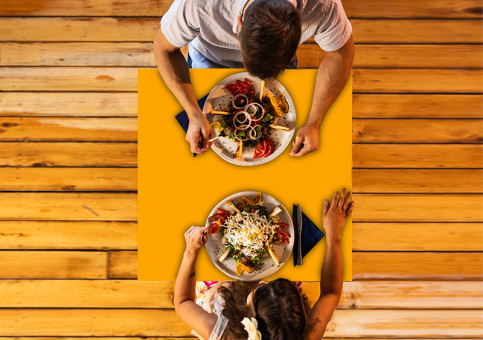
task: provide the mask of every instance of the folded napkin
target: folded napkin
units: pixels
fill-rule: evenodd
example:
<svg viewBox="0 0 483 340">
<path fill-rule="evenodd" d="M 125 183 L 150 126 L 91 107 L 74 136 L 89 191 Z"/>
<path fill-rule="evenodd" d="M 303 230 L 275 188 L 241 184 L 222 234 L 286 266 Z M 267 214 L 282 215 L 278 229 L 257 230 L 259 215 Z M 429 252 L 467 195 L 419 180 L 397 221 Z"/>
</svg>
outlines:
<svg viewBox="0 0 483 340">
<path fill-rule="evenodd" d="M 175 116 L 176 119 L 186 133 L 188 129 L 189 125 L 189 119 L 187 114 L 186 111 L 183 111 L 181 112 Z M 203 108 L 205 102 L 208 96 L 209 95 L 205 95 L 205 96 L 198 100 L 198 104 L 200 108 Z M 196 156 L 196 154 L 193 155 Z"/>
<path fill-rule="evenodd" d="M 323 232 L 302 212 L 302 237 L 301 242 L 302 254 L 302 258 L 325 236 Z M 298 227 L 297 222 L 296 205 L 294 203 L 293 208 L 293 221 L 295 233 L 295 239 L 293 251 L 294 265 L 295 266 L 297 265 L 299 244 L 298 235 L 299 225 Z"/>
</svg>

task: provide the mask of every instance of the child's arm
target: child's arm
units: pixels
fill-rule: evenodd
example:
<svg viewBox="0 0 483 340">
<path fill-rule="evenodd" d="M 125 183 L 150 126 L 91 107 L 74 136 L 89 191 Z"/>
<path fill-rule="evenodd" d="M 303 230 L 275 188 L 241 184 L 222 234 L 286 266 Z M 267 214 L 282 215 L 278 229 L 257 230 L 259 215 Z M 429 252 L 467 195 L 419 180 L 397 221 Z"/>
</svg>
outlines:
<svg viewBox="0 0 483 340">
<path fill-rule="evenodd" d="M 326 252 L 321 272 L 320 293 L 319 299 L 309 313 L 308 324 L 313 326 L 309 333 L 306 335 L 306 339 L 321 339 L 330 320 L 339 302 L 342 290 L 343 282 L 343 268 L 341 250 L 341 233 L 347 217 L 351 214 L 354 202 L 351 202 L 350 192 L 346 195 L 346 191 L 344 188 L 340 197 L 338 192 L 335 193 L 330 207 L 327 199 L 324 203 L 323 214 L 323 225 L 326 232 Z"/>
<path fill-rule="evenodd" d="M 204 309 L 195 303 L 195 287 L 196 283 L 195 274 L 195 266 L 199 251 L 205 242 L 204 232 L 206 231 L 206 227 L 191 227 L 185 234 L 186 244 L 186 248 L 178 274 L 176 281 L 174 295 L 174 304 L 176 312 L 184 322 L 204 338 L 208 339 L 217 321 L 217 316 L 204 310 Z"/>
</svg>

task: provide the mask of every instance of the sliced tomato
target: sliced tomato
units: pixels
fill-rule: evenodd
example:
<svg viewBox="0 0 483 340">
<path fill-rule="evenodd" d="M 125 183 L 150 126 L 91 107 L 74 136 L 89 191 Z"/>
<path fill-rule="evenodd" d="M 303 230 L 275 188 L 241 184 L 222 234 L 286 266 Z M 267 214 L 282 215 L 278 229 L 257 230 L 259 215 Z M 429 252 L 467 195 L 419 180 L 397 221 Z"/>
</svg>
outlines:
<svg viewBox="0 0 483 340">
<path fill-rule="evenodd" d="M 239 89 L 237 85 L 235 84 L 228 84 L 227 86 L 226 84 L 226 88 L 233 96 L 237 96 L 235 95 L 239 94 Z"/>
<path fill-rule="evenodd" d="M 285 238 L 277 241 L 274 242 L 276 243 L 280 243 L 289 244 L 289 239 Z"/>
<path fill-rule="evenodd" d="M 211 234 L 216 234 L 218 231 L 220 227 L 220 225 L 216 223 L 212 223 L 209 227 L 208 229 L 208 233 Z"/>
<path fill-rule="evenodd" d="M 262 140 L 255 146 L 253 157 L 254 158 L 260 158 L 264 156 L 266 151 L 267 144 L 265 140 L 266 139 Z"/>
<path fill-rule="evenodd" d="M 248 89 L 247 95 L 252 96 L 255 94 L 255 90 L 254 86 L 252 82 L 246 78 L 245 77 L 244 82 L 247 85 Z"/>
<path fill-rule="evenodd" d="M 282 230 L 280 232 L 279 230 L 277 234 L 280 239 L 286 238 L 290 238 L 291 237 L 290 234 L 289 234 L 286 232 Z"/>
<path fill-rule="evenodd" d="M 283 227 L 283 229 L 287 228 L 288 226 L 289 225 L 283 222 L 277 222 L 277 225 L 281 227 Z"/>
<path fill-rule="evenodd" d="M 225 210 L 220 208 L 217 208 L 218 214 L 220 214 L 220 216 L 222 216 L 225 220 L 226 218 L 228 214 L 229 213 Z"/>
<path fill-rule="evenodd" d="M 275 149 L 275 145 L 273 141 L 269 136 L 265 136 L 264 141 L 266 141 L 267 145 L 265 152 L 263 156 L 263 157 L 267 157 L 273 153 Z"/>
</svg>

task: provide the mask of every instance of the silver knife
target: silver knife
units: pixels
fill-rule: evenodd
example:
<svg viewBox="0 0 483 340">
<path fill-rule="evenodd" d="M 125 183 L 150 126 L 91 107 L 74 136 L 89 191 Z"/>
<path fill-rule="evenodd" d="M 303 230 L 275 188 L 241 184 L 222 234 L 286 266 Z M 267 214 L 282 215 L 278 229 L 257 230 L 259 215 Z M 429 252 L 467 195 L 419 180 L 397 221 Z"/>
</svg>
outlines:
<svg viewBox="0 0 483 340">
<path fill-rule="evenodd" d="M 297 220 L 298 232 L 298 254 L 297 265 L 302 265 L 303 260 L 302 255 L 302 247 L 301 249 L 302 243 L 302 214 L 301 209 L 299 205 L 296 205 L 296 211 L 297 217 L 296 215 Z"/>
</svg>

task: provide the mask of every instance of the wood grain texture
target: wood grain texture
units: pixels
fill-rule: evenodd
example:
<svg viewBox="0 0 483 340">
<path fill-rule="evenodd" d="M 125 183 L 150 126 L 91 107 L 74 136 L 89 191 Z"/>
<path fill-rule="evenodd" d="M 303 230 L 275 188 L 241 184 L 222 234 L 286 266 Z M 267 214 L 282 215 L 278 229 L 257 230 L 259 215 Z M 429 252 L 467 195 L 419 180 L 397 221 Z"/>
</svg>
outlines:
<svg viewBox="0 0 483 340">
<path fill-rule="evenodd" d="M 482 70 L 415 69 L 355 69 L 353 72 L 353 91 L 359 93 L 445 93 L 482 93 L 481 83 L 483 78 Z"/>
<path fill-rule="evenodd" d="M 137 69 L 113 67 L 108 68 L 94 67 L 37 67 L 33 68 L 23 67 L 0 67 L 0 91 L 7 91 L 137 91 Z M 353 92 L 359 93 L 482 93 L 481 80 L 483 75 L 481 70 L 415 69 L 354 69 L 353 74 Z"/>
<path fill-rule="evenodd" d="M 456 94 L 447 95 L 421 94 L 353 94 L 353 117 L 356 118 L 483 118 L 483 96 L 476 94 L 464 94 L 460 95 Z"/>
<path fill-rule="evenodd" d="M 353 143 L 363 143 L 367 144 L 374 143 L 419 143 L 423 144 L 438 143 L 456 144 L 465 143 L 483 143 L 483 119 L 416 119 L 412 120 L 404 119 L 352 119 L 352 131 Z"/>
<path fill-rule="evenodd" d="M 123 278 L 132 278 L 137 279 L 138 266 L 137 261 L 137 251 L 110 251 L 109 254 L 109 259 L 108 278 L 112 279 Z"/>
<path fill-rule="evenodd" d="M 112 0 L 91 0 L 87 1 L 75 0 L 64 1 L 60 0 L 52 0 L 47 3 L 41 0 L 32 0 L 19 2 L 14 0 L 4 0 L 3 5 L 0 9 L 0 16 L 162 16 L 168 9 L 173 0 L 163 0 L 159 1 L 149 0 L 117 2 Z M 395 0 L 389 3 L 381 0 L 367 0 L 363 2 L 355 0 L 343 0 L 343 4 L 348 17 L 367 18 L 480 18 L 482 14 L 481 3 L 476 0 L 463 0 L 449 3 L 444 0 L 436 0 L 429 2 Z"/>
<path fill-rule="evenodd" d="M 29 336 L 33 335 L 48 336 L 189 336 L 190 329 L 179 319 L 173 310 L 134 309 L 130 310 L 105 310 L 101 309 L 93 310 L 72 309 L 64 310 L 41 310 L 37 309 L 23 310 L 6 309 L 0 311 L 0 327 L 2 336 Z M 337 310 L 327 328 L 326 337 L 382 337 L 386 334 L 399 334 L 406 337 L 434 338 L 438 336 L 461 337 L 479 337 L 482 333 L 480 328 L 481 312 L 472 310 L 465 311 L 397 310 L 389 312 L 382 310 Z"/>
<path fill-rule="evenodd" d="M 86 116 L 90 117 L 99 116 L 112 116 L 133 117 L 137 115 L 137 93 L 93 93 L 59 92 L 55 93 L 45 92 L 0 92 L 0 116 Z"/>
<path fill-rule="evenodd" d="M 479 194 L 353 194 L 354 204 L 353 221 L 360 222 L 483 222 L 483 195 Z"/>
<path fill-rule="evenodd" d="M 483 52 L 479 45 L 401 45 L 361 44 L 356 44 L 355 55 L 353 65 L 353 69 L 366 68 L 417 68 L 424 69 L 447 68 L 481 68 L 482 64 Z M 324 57 L 325 53 L 317 44 L 302 44 L 297 50 L 297 54 L 300 68 L 317 68 Z M 453 58 L 456 54 L 460 58 Z M 12 50 L 12 55 L 17 54 Z"/>
<path fill-rule="evenodd" d="M 353 280 L 380 280 L 378 279 L 390 280 L 482 280 L 481 269 L 483 265 L 483 259 L 481 252 L 469 253 L 460 253 L 456 252 L 446 253 L 416 252 L 403 253 L 391 252 L 353 252 Z"/>
<path fill-rule="evenodd" d="M 0 44 L 0 66 L 101 66 L 152 67 L 156 67 L 152 43 L 96 42 L 53 42 L 49 43 L 29 42 L 6 42 Z M 479 45 L 365 45 L 356 45 L 356 51 L 353 68 L 481 68 L 483 52 Z M 313 42 L 300 45 L 297 51 L 300 68 L 317 68 L 326 53 Z M 182 51 L 187 53 L 186 48 Z M 458 54 L 458 58 L 453 57 Z"/>
<path fill-rule="evenodd" d="M 46 279 L 74 279 L 78 278 L 93 279 L 106 279 L 107 254 L 104 252 L 51 251 L 47 252 L 37 251 L 0 251 L 0 279 Z M 0 329 L 6 329 L 3 325 Z"/>
<path fill-rule="evenodd" d="M 353 223 L 352 243 L 353 251 L 479 251 L 483 251 L 483 223 Z"/>
<path fill-rule="evenodd" d="M 353 183 L 352 190 L 357 193 L 483 193 L 483 170 L 475 169 L 464 170 L 454 169 L 353 169 Z"/>
<path fill-rule="evenodd" d="M 450 253 L 422 252 L 413 253 L 407 252 L 353 252 L 353 280 L 476 280 L 481 279 L 481 267 L 483 264 L 483 259 L 480 253 L 468 253 L 454 252 Z M 109 265 L 109 278 L 124 279 L 137 279 L 137 251 L 111 251 Z"/>
<path fill-rule="evenodd" d="M 174 287 L 174 282 L 161 281 L 157 282 L 126 280 L 0 280 L 0 289 L 2 293 L 1 308 L 173 308 L 172 302 Z M 480 282 L 430 281 L 413 282 L 401 281 L 360 281 L 358 282 L 345 282 L 342 294 L 341 302 L 337 309 L 427 309 L 429 305 L 433 309 L 472 309 L 481 307 L 483 300 Z M 311 304 L 319 298 L 319 282 L 303 282 L 303 290 Z M 83 292 L 83 294 L 72 294 L 73 291 Z M 50 298 L 55 295 L 55 299 Z"/>
<path fill-rule="evenodd" d="M 56 118 L 12 117 L 4 118 L 0 116 L 0 141 L 65 141 L 69 142 L 76 141 L 124 142 L 128 141 L 137 142 L 137 118 Z"/>
<path fill-rule="evenodd" d="M 483 146 L 468 144 L 464 145 L 450 144 L 445 145 L 439 144 L 361 144 L 353 144 L 353 167 L 356 168 L 476 168 L 482 168 L 483 164 Z"/>
<path fill-rule="evenodd" d="M 60 191 L 64 192 L 79 191 L 137 191 L 137 169 L 133 168 L 66 168 L 6 167 L 0 169 L 0 177 L 2 180 L 0 183 L 0 191 Z"/>
<path fill-rule="evenodd" d="M 60 67 L 36 68 L 13 67 L 0 67 L 0 90 L 3 91 L 102 91 L 131 91 L 135 92 L 137 89 L 137 69 L 131 68 L 94 68 Z"/>
<path fill-rule="evenodd" d="M 102 41 L 131 42 L 152 42 L 160 25 L 160 17 L 150 18 L 122 18 L 104 17 L 100 18 L 78 17 L 55 17 L 51 18 L 33 17 L 29 18 L 15 17 L 0 17 L 0 41 L 16 42 L 21 41 L 43 41 L 47 42 L 56 41 L 87 41 L 98 42 Z M 483 42 L 483 37 L 481 33 L 481 21 L 477 19 L 430 20 L 412 19 L 403 19 L 399 20 L 385 19 L 372 20 L 362 19 L 352 19 L 353 34 L 356 42 L 361 43 L 477 43 Z"/>
<path fill-rule="evenodd" d="M 137 205 L 136 194 L 126 193 L 30 193 L 0 193 L 0 201 L 2 201 L 2 208 L 0 211 L 0 220 L 51 220 L 74 221 L 80 220 L 91 221 L 135 221 L 137 218 Z"/>
<path fill-rule="evenodd" d="M 108 249 L 137 249 L 136 237 L 137 225 L 135 222 L 75 222 L 53 221 L 0 221 L 0 249 L 54 249 L 58 250 L 81 249 L 101 250 Z"/>
<path fill-rule="evenodd" d="M 108 166 L 127 167 L 137 167 L 137 143 L 60 143 L 37 142 L 31 143 L 11 142 L 9 143 L 0 143 L 0 149 L 4 158 L 0 159 L 0 166 L 29 166 L 38 167 L 61 166 L 108 167 Z"/>
</svg>

